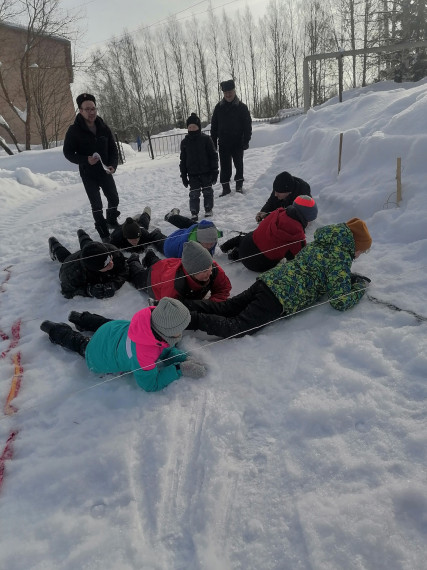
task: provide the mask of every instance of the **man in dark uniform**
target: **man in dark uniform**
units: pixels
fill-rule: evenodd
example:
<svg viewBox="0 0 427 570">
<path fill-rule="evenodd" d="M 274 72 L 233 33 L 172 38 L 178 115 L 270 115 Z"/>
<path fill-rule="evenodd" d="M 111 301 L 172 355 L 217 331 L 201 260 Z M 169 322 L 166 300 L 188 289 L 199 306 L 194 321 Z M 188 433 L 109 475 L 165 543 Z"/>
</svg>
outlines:
<svg viewBox="0 0 427 570">
<path fill-rule="evenodd" d="M 71 162 L 79 165 L 80 174 L 91 205 L 96 228 L 103 242 L 109 242 L 109 226 L 113 228 L 119 226 L 117 219 L 120 213 L 117 209 L 119 199 L 114 179 L 112 175 L 116 170 L 118 162 L 118 151 L 111 130 L 101 118 L 97 116 L 96 100 L 93 95 L 85 93 L 79 95 L 76 100 L 79 111 L 74 123 L 69 127 L 64 140 L 63 152 L 66 158 Z M 100 187 L 108 201 L 106 220 L 104 217 L 102 201 L 100 193 Z"/>
<path fill-rule="evenodd" d="M 230 183 L 233 161 L 235 169 L 236 192 L 243 193 L 243 159 L 244 151 L 248 149 L 252 133 L 252 119 L 247 106 L 236 97 L 235 84 L 233 79 L 220 83 L 224 98 L 215 106 L 211 122 L 211 137 L 216 148 L 219 143 L 220 173 L 220 180 L 223 190 L 220 196 L 231 194 Z"/>
</svg>

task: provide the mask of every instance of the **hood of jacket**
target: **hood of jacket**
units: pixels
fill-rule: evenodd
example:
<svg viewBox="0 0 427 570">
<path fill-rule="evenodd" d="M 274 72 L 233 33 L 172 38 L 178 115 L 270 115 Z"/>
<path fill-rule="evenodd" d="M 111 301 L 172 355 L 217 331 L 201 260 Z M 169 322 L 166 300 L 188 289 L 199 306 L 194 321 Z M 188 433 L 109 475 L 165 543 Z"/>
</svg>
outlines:
<svg viewBox="0 0 427 570">
<path fill-rule="evenodd" d="M 331 249 L 346 250 L 353 258 L 355 253 L 355 247 L 353 235 L 351 231 L 345 223 L 324 226 L 316 230 L 314 234 L 314 242 L 319 246 L 325 249 Z"/>
<path fill-rule="evenodd" d="M 165 348 L 169 346 L 165 341 L 159 340 L 155 337 L 154 333 L 151 327 L 151 314 L 155 307 L 147 307 L 137 312 L 131 319 L 128 331 L 129 338 L 136 344 L 138 350 L 138 345 L 157 345 Z"/>
<path fill-rule="evenodd" d="M 298 240 L 305 239 L 300 236 L 304 233 L 302 223 L 294 223 L 283 208 L 279 208 L 270 214 L 263 220 L 255 231 L 262 231 L 265 222 L 266 230 L 266 236 L 270 239 L 272 243 L 285 244 L 290 243 L 293 237 Z"/>
</svg>

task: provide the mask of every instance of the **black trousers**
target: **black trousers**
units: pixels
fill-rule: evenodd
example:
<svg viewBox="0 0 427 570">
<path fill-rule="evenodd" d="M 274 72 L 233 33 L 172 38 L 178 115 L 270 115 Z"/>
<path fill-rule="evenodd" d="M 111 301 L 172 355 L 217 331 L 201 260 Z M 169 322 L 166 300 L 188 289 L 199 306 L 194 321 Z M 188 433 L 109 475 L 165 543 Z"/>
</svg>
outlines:
<svg viewBox="0 0 427 570">
<path fill-rule="evenodd" d="M 105 221 L 103 213 L 103 206 L 100 192 L 100 188 L 107 200 L 108 205 L 106 213 L 106 217 L 107 221 L 115 221 L 118 216 L 117 207 L 119 203 L 119 198 L 115 182 L 113 176 L 104 172 L 98 178 L 92 178 L 88 176 L 82 176 L 82 180 L 91 205 L 93 217 L 95 221 L 95 224 L 103 225 Z"/>
<path fill-rule="evenodd" d="M 236 186 L 242 186 L 244 180 L 243 173 L 243 160 L 244 152 L 242 148 L 232 148 L 222 147 L 220 142 L 219 147 L 220 171 L 220 180 L 221 184 L 230 182 L 232 171 L 232 161 L 235 168 L 235 174 L 234 179 L 236 182 Z"/>
<path fill-rule="evenodd" d="M 233 257 L 236 260 L 241 260 L 244 266 L 250 270 L 259 273 L 266 271 L 274 267 L 278 264 L 279 260 L 272 260 L 268 258 L 258 249 L 253 240 L 253 231 L 246 234 L 235 236 L 221 245 L 221 249 L 223 252 L 227 252 L 234 248 L 237 248 L 238 254 L 237 259 Z"/>
<path fill-rule="evenodd" d="M 188 328 L 192 330 L 200 330 L 219 337 L 241 336 L 254 333 L 260 328 L 281 316 L 283 312 L 283 308 L 279 301 L 263 281 L 257 280 L 250 288 L 235 296 L 223 302 L 203 301 L 183 301 L 191 312 L 191 322 Z"/>
<path fill-rule="evenodd" d="M 195 222 L 193 221 L 189 218 L 185 216 L 183 216 L 179 214 L 174 214 L 176 215 L 171 215 L 169 216 L 167 221 L 176 227 L 180 229 L 186 229 L 192 226 Z"/>
<path fill-rule="evenodd" d="M 203 193 L 203 202 L 205 211 L 212 211 L 214 203 L 213 190 L 211 182 L 211 175 L 205 175 L 195 176 L 189 175 L 190 190 L 189 193 L 189 207 L 192 214 L 198 214 L 200 210 L 200 194 Z"/>
</svg>

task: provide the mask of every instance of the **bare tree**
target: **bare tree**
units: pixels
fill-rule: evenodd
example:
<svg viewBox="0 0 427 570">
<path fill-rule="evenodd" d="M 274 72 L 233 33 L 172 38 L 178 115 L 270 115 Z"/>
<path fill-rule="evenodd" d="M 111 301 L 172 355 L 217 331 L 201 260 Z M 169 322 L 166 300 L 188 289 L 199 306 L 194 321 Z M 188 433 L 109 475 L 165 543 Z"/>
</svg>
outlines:
<svg viewBox="0 0 427 570">
<path fill-rule="evenodd" d="M 72 29 L 78 19 L 74 14 L 60 10 L 59 5 L 59 0 L 15 0 L 17 10 L 21 15 L 21 20 L 25 20 L 25 38 L 21 46 L 17 47 L 17 58 L 8 70 L 0 68 L 0 86 L 2 97 L 11 111 L 25 125 L 25 145 L 27 150 L 31 148 L 31 130 L 33 110 L 33 86 L 32 69 L 38 64 L 37 59 L 40 55 L 41 46 L 48 38 L 55 37 L 69 38 L 72 33 Z M 18 107 L 10 80 L 12 76 L 11 70 L 19 68 L 19 79 L 23 105 Z M 4 12 L 8 9 L 9 5 L 6 1 L 3 6 Z"/>
<path fill-rule="evenodd" d="M 168 22 L 166 29 L 166 34 L 169 41 L 169 45 L 171 49 L 171 57 L 175 65 L 175 69 L 178 87 L 179 97 L 179 104 L 180 110 L 183 116 L 188 116 L 189 112 L 189 104 L 186 91 L 186 74 L 185 72 L 186 58 L 185 54 L 187 46 L 187 42 L 186 42 L 182 32 L 181 27 L 175 18 L 171 18 Z"/>
</svg>

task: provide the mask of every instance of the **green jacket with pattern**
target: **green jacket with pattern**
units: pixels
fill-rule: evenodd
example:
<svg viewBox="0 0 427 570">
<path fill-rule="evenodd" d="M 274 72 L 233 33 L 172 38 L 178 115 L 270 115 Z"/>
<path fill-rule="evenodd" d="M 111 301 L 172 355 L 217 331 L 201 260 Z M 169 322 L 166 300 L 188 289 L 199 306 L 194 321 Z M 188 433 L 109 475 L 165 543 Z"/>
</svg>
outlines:
<svg viewBox="0 0 427 570">
<path fill-rule="evenodd" d="M 292 314 L 316 302 L 322 295 L 326 294 L 332 307 L 342 311 L 350 308 L 357 304 L 364 294 L 364 285 L 360 283 L 351 283 L 351 267 L 355 252 L 355 244 L 352 232 L 345 223 L 341 223 L 322 227 L 316 230 L 314 236 L 314 241 L 301 250 L 293 260 L 286 263 L 281 263 L 269 271 L 262 273 L 259 277 L 270 289 L 281 303 L 285 314 Z"/>
</svg>

